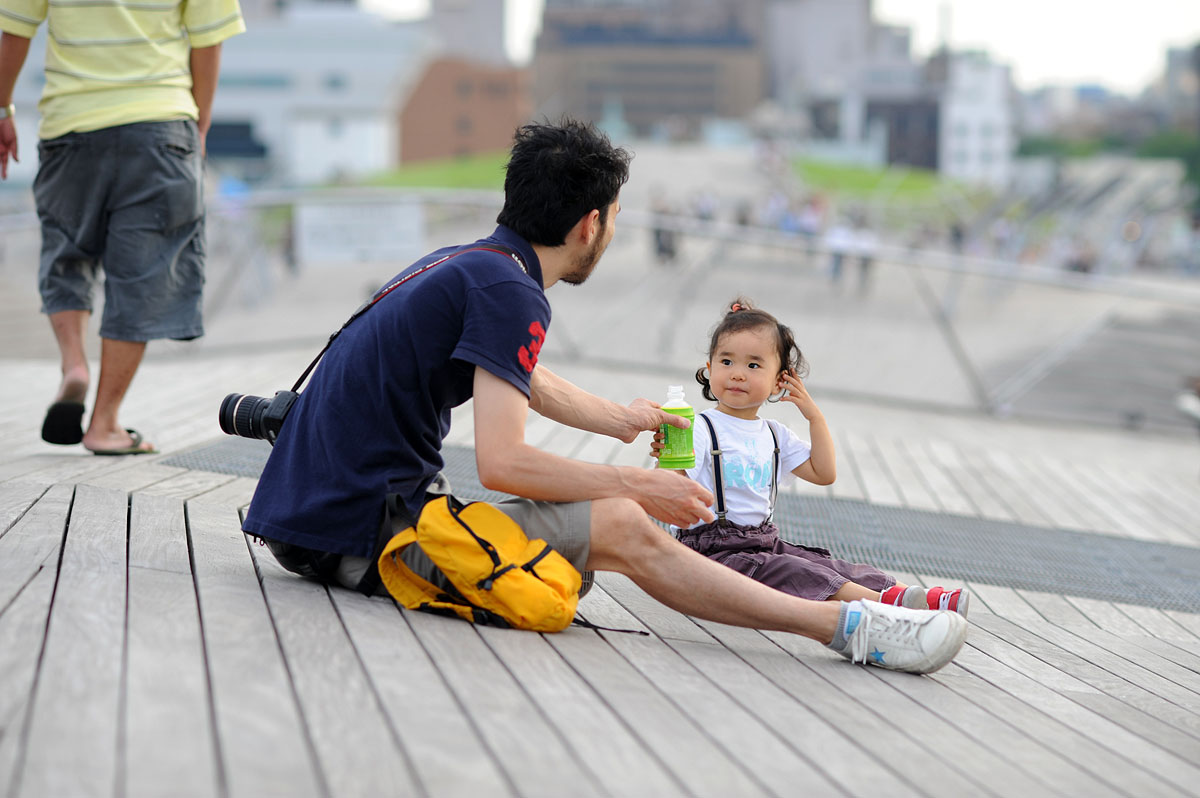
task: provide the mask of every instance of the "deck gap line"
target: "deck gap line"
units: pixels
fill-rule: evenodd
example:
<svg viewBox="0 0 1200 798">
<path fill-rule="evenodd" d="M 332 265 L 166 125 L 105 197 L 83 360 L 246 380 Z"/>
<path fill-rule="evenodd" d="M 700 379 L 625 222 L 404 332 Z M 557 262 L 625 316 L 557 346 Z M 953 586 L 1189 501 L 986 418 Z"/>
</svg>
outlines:
<svg viewBox="0 0 1200 798">
<path fill-rule="evenodd" d="M 0 531 L 0 538 L 2 538 L 5 534 L 19 523 L 45 495 L 53 485 L 47 485 L 37 497 L 33 499 L 25 509 L 4 529 Z"/>
<path fill-rule="evenodd" d="M 14 765 L 9 784 L 9 795 L 18 796 L 28 751 L 28 742 L 33 713 L 37 700 L 46 648 L 56 600 L 61 569 L 76 493 L 76 487 L 72 485 L 72 492 L 63 523 L 63 530 L 56 563 L 54 584 L 47 612 L 44 631 L 35 664 L 33 681 L 30 687 L 30 694 L 20 726 Z"/>
<path fill-rule="evenodd" d="M 342 629 L 379 710 L 394 744 L 399 751 L 414 782 L 422 798 L 429 798 L 430 792 L 423 779 L 412 755 L 404 744 L 394 724 L 392 716 L 379 691 L 368 667 L 346 623 L 338 603 L 331 594 L 332 587 L 324 585 L 327 598 Z"/>
<path fill-rule="evenodd" d="M 257 561 L 250 538 L 243 532 L 243 538 L 254 569 L 274 636 L 274 640 L 288 680 L 288 686 L 299 717 L 301 721 L 304 743 L 313 764 L 315 773 L 321 793 L 328 798 L 332 798 L 335 794 L 331 789 L 325 770 L 317 751 L 311 732 L 310 724 L 296 688 L 295 678 L 283 644 L 265 584 L 262 571 Z"/>
<path fill-rule="evenodd" d="M 645 751 L 662 769 L 680 790 L 680 794 L 686 794 L 687 786 L 674 770 L 660 755 L 651 741 L 642 736 L 634 725 L 626 720 L 625 716 L 613 705 L 609 701 L 606 696 L 589 681 L 584 674 L 575 667 L 561 652 L 558 647 L 551 644 L 551 646 L 568 667 L 573 672 L 596 693 L 603 705 L 608 708 L 619 724 L 625 728 L 636 739 L 642 742 Z M 602 641 L 620 657 L 620 653 L 604 635 L 597 629 L 591 629 L 592 634 Z M 597 585 L 593 585 L 593 590 L 601 588 Z"/>
<path fill-rule="evenodd" d="M 744 704 L 737 695 L 699 669 L 692 666 L 697 672 L 724 694 L 735 704 L 744 710 L 771 734 L 832 784 L 837 785 L 846 791 L 845 787 L 837 777 L 795 744 L 791 737 L 780 733 L 770 725 L 758 719 L 752 708 Z M 723 649 L 732 654 L 763 679 L 790 700 L 799 704 L 803 704 L 798 699 L 757 668 L 719 640 L 705 627 L 689 617 L 698 627 L 711 637 L 715 646 Z M 664 640 L 682 659 L 684 655 Z M 682 642 L 694 642 L 679 638 L 669 638 Z M 810 708 L 814 715 L 819 715 Z"/>
<path fill-rule="evenodd" d="M 525 697 L 525 703 L 533 708 L 536 713 L 541 717 L 548 727 L 559 734 L 561 743 L 576 761 L 584 773 L 590 775 L 595 784 L 605 792 L 603 779 L 591 766 L 584 752 L 578 750 L 571 742 L 569 733 L 565 733 L 546 710 L 526 688 L 523 682 L 510 666 L 504 657 L 491 646 L 486 637 L 479 630 L 478 625 L 472 624 L 472 629 L 483 644 L 509 675 L 518 689 Z M 538 635 L 542 640 L 542 644 L 550 648 L 553 653 L 561 658 L 561 654 L 545 639 L 545 635 L 539 631 Z M 592 689 L 590 683 L 583 681 L 588 689 Z"/>
<path fill-rule="evenodd" d="M 1194 713 L 1192 709 L 1138 684 L 1098 663 L 1087 659 L 1081 654 L 1066 648 L 1036 632 L 1014 624 L 1032 636 L 1036 637 L 1067 655 L 1083 659 L 1097 669 L 1137 690 L 1142 691 L 1169 704 Z M 1143 708 L 1131 703 L 1107 690 L 1095 687 L 1083 679 L 1075 676 L 1033 651 L 1017 643 L 1010 641 L 991 629 L 979 627 L 984 632 L 991 635 L 1016 648 L 1046 665 L 1071 677 L 1132 710 L 1155 720 L 1161 720 Z M 1100 643 L 1086 639 L 1066 628 L 1054 624 L 1062 631 L 1084 642 L 1096 646 L 1112 656 L 1125 662 L 1132 667 L 1140 669 L 1189 692 L 1196 692 L 1189 688 L 1174 682 L 1164 675 L 1149 671 L 1143 666 L 1124 657 L 1119 653 L 1111 651 Z M 1195 738 L 1200 741 L 1196 734 L 1171 723 L 1177 734 Z"/>
<path fill-rule="evenodd" d="M 1047 623 L 1059 629 L 1063 632 L 1103 650 L 1109 654 L 1127 663 L 1131 666 L 1145 671 L 1148 673 L 1174 685 L 1179 688 L 1192 693 L 1198 693 L 1195 689 L 1186 685 L 1180 684 L 1165 674 L 1155 671 L 1151 671 L 1143 665 L 1133 660 L 1129 659 L 1122 654 L 1113 650 L 1103 643 L 1097 640 L 1086 639 L 1076 631 L 1053 620 L 1047 619 Z M 1028 633 L 1040 638 L 1046 642 L 1074 656 L 1082 656 L 1077 653 L 1069 650 L 1059 645 L 1054 641 L 1047 638 L 1043 635 L 1016 622 L 1003 616 L 998 616 L 1021 628 Z M 1140 686 L 1117 674 L 1113 673 L 1107 668 L 1095 663 L 1091 663 L 1096 667 L 1127 683 L 1131 684 L 1136 687 Z M 1179 649 L 1182 653 L 1193 654 L 1196 652 L 1175 646 L 1169 641 L 1152 634 L 1148 634 L 1148 636 Z M 1168 660 L 1179 667 L 1194 673 L 1196 673 L 1195 669 Z M 1040 659 L 1037 655 L 1022 648 L 1020 649 Z M 1187 707 L 1182 708 L 1195 712 L 1192 708 Z M 1164 698 L 1169 703 L 1176 703 Z M 1020 589 L 1014 591 L 1020 594 Z M 1103 627 L 1096 626 L 1103 631 Z M 1164 659 L 1161 655 L 1155 655 Z M 1119 635 L 1112 635 L 1118 637 L 1122 637 Z M 1159 695 L 1155 692 L 1154 695 Z M 1137 619 L 1130 619 L 1136 621 Z"/>
<path fill-rule="evenodd" d="M 129 558 L 131 539 L 133 492 L 128 492 L 126 496 L 126 519 L 124 563 L 125 591 L 122 615 L 122 634 L 118 688 L 113 780 L 113 795 L 124 796 L 127 792 L 128 725 L 129 665 L 130 659 L 129 650 L 130 579 Z"/>
<path fill-rule="evenodd" d="M 454 702 L 479 741 L 482 748 L 487 752 L 508 789 L 510 795 L 517 796 L 522 794 L 513 780 L 497 751 L 493 750 L 487 736 L 477 722 L 469 706 L 462 698 L 451 682 L 437 665 L 437 660 L 433 657 L 428 648 L 407 617 L 405 612 L 395 600 L 389 597 L 402 622 L 408 626 L 410 632 Z"/>
<path fill-rule="evenodd" d="M 1118 748 L 1109 743 L 1103 735 L 1096 737 L 1078 732 L 1080 727 L 1062 720 L 1044 710 L 1040 704 L 1031 702 L 1020 696 L 1013 693 L 965 665 L 956 663 L 974 677 L 985 683 L 990 685 L 1076 734 L 1080 734 L 1086 740 L 1126 762 L 1132 767 L 1154 779 L 1160 784 L 1174 790 L 1178 789 L 1174 783 L 1160 777 L 1158 773 L 1126 755 Z M 1107 722 L 1140 739 L 1144 739 L 1108 717 L 1096 713 L 1094 709 L 1079 703 L 1055 689 L 1046 686 L 1009 664 L 976 647 L 972 646 L 977 653 L 996 662 L 1005 669 L 1009 670 L 1081 708 L 1085 711 Z M 1173 755 L 1169 750 L 1155 745 L 1156 750 L 1166 754 Z M 1003 643 L 1007 641 L 997 636 Z"/>
<path fill-rule="evenodd" d="M 709 740 L 720 750 L 726 750 L 725 744 L 715 736 L 689 712 L 687 708 L 681 705 L 668 693 L 659 688 L 644 670 L 614 647 L 614 650 L 658 692 L 666 702 L 673 706 L 688 723 L 698 730 L 701 735 Z M 610 598 L 619 606 L 649 630 L 652 636 L 668 648 L 690 668 L 711 684 L 712 680 L 672 646 L 667 639 L 661 636 L 649 625 L 641 621 L 633 610 L 624 603 L 616 594 L 606 591 Z M 749 780 L 761 788 L 766 795 L 777 795 L 776 791 L 758 777 L 753 769 L 746 767 L 738 758 L 730 757 L 730 762 L 739 770 L 747 775 Z M 759 721 L 769 731 L 773 731 L 768 727 Z"/>
<path fill-rule="evenodd" d="M 199 625 L 201 650 L 203 663 L 206 692 L 206 705 L 208 716 L 209 732 L 213 746 L 218 795 L 226 798 L 230 795 L 228 776 L 225 765 L 225 757 L 219 732 L 210 657 L 207 642 L 207 634 L 196 569 L 195 553 L 191 528 L 188 501 L 183 502 L 185 537 L 187 548 L 189 566 Z"/>
</svg>

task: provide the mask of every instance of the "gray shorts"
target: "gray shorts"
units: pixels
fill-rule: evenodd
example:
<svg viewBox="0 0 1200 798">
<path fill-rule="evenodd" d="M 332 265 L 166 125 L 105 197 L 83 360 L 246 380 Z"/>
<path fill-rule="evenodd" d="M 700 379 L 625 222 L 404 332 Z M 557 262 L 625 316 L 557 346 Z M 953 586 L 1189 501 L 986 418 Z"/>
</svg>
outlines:
<svg viewBox="0 0 1200 798">
<path fill-rule="evenodd" d="M 586 501 L 567 503 L 541 502 L 520 498 L 513 498 L 502 501 L 489 503 L 513 519 L 530 539 L 542 539 L 582 573 L 585 569 L 590 549 L 590 525 L 591 503 Z M 440 588 L 445 589 L 447 581 L 418 546 L 410 546 L 401 556 L 405 563 L 418 575 Z M 335 577 L 337 582 L 345 587 L 356 588 L 371 563 L 370 558 L 343 556 L 338 566 Z M 431 487 L 431 492 L 439 493 L 445 492 Z M 386 593 L 386 589 L 380 587 L 377 593 Z M 394 528 L 392 532 L 397 533 L 402 529 Z"/>
<path fill-rule="evenodd" d="M 203 334 L 201 311 L 205 251 L 202 165 L 198 129 L 192 119 L 124 125 L 83 133 L 72 133 L 39 143 L 39 169 L 33 187 L 43 235 L 39 279 L 44 314 L 77 309 L 91 312 L 93 291 L 103 268 L 105 304 L 99 334 L 112 340 L 191 339 Z"/>
</svg>

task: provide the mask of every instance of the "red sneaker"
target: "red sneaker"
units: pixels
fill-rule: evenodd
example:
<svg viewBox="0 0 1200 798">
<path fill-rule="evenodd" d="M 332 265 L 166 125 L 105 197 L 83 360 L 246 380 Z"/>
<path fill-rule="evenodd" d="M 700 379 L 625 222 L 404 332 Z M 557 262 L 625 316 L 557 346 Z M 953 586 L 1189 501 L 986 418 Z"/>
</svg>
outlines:
<svg viewBox="0 0 1200 798">
<path fill-rule="evenodd" d="M 950 590 L 940 587 L 931 587 L 926 590 L 927 609 L 934 610 L 944 609 L 956 612 L 965 617 L 968 611 L 970 596 L 968 589 L 956 589 Z"/>
<path fill-rule="evenodd" d="M 895 585 L 881 593 L 880 603 L 896 606 L 902 606 L 912 609 L 926 609 L 927 605 L 926 590 L 918 586 L 914 585 L 904 588 Z"/>
</svg>

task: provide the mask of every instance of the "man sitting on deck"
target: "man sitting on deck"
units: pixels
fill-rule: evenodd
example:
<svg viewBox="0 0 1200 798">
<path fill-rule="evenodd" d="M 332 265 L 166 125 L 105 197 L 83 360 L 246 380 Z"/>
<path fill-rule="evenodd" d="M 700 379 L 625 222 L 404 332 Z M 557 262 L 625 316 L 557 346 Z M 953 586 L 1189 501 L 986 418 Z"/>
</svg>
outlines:
<svg viewBox="0 0 1200 798">
<path fill-rule="evenodd" d="M 696 483 L 672 472 L 578 462 L 539 450 L 523 440 L 528 409 L 557 422 L 629 442 L 664 423 L 684 426 L 688 423 L 642 398 L 625 407 L 588 393 L 536 363 L 552 317 L 544 291 L 559 281 L 578 286 L 591 274 L 613 235 L 630 156 L 591 126 L 565 120 L 560 125 L 534 124 L 518 129 L 506 173 L 504 205 L 493 234 L 475 243 L 432 252 L 396 277 L 421 272 L 394 289 L 336 337 L 280 432 L 246 517 L 244 530 L 263 539 L 288 570 L 354 588 L 369 584 L 389 493 L 415 518 L 430 493 L 446 492 L 440 448 L 449 430 L 451 409 L 473 397 L 475 456 L 482 485 L 520 498 L 496 504 L 533 538 L 543 538 L 579 570 L 613 570 L 627 575 L 650 595 L 681 612 L 725 624 L 797 633 L 825 643 L 852 660 L 916 672 L 936 670 L 956 655 L 965 637 L 965 623 L 956 613 L 912 610 L 869 602 L 816 602 L 795 598 L 755 582 L 682 546 L 649 517 L 683 528 L 712 517 L 713 497 Z"/>
</svg>

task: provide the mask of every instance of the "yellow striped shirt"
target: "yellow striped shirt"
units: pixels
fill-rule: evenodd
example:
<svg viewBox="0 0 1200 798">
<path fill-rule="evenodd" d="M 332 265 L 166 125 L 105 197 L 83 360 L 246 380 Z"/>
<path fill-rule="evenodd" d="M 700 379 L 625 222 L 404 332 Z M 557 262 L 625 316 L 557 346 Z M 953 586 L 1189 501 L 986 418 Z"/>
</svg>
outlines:
<svg viewBox="0 0 1200 798">
<path fill-rule="evenodd" d="M 47 140 L 72 132 L 85 132 L 129 123 L 198 117 L 198 110 L 191 94 L 190 49 L 213 46 L 246 29 L 237 0 L 0 0 L 0 30 L 32 39 L 40 22 L 48 18 L 48 41 L 45 66 L 46 82 L 39 105 L 42 118 L 38 136 Z"/>
</svg>

